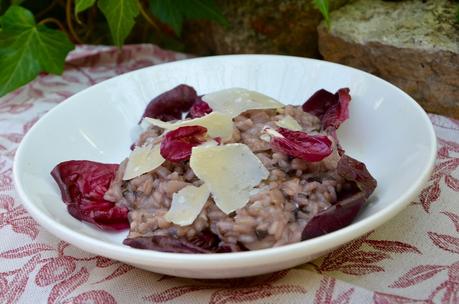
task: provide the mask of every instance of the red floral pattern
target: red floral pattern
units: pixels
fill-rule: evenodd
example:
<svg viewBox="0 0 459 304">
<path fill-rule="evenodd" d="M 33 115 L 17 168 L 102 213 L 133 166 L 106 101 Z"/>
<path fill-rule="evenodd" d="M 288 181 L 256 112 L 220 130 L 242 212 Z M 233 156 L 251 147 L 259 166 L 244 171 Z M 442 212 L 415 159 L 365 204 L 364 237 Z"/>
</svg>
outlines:
<svg viewBox="0 0 459 304">
<path fill-rule="evenodd" d="M 203 290 L 210 290 L 210 295 L 209 304 L 218 304 L 241 303 L 270 298 L 277 295 L 288 294 L 304 294 L 307 292 L 305 288 L 299 285 L 291 284 L 274 284 L 286 276 L 288 271 L 281 271 L 270 275 L 260 276 L 249 279 L 245 278 L 241 279 L 219 280 L 191 280 L 190 284 L 169 288 L 164 291 L 147 296 L 143 300 L 154 303 L 165 303 L 192 292 Z"/>
<path fill-rule="evenodd" d="M 351 297 L 355 289 L 351 288 L 343 292 L 338 295 L 333 299 L 333 295 L 335 291 L 336 279 L 328 277 L 325 277 L 321 280 L 319 289 L 315 292 L 314 304 L 346 304 L 350 303 Z"/>
<path fill-rule="evenodd" d="M 325 256 L 321 261 L 319 265 L 311 263 L 318 272 L 340 271 L 346 274 L 359 276 L 377 272 L 385 272 L 384 268 L 376 263 L 378 263 L 386 259 L 390 259 L 392 254 L 404 253 L 419 254 L 421 253 L 416 247 L 399 241 L 381 240 L 371 240 L 367 238 L 374 232 L 372 232 L 356 240 L 349 243 Z M 366 246 L 367 250 L 364 249 Z"/>
<path fill-rule="evenodd" d="M 184 55 L 162 50 L 152 45 L 125 46 L 122 50 L 109 47 L 81 46 L 69 55 L 64 74 L 60 76 L 42 74 L 37 80 L 0 99 L 0 304 L 7 303 L 162 303 L 300 303 L 329 304 L 364 303 L 386 304 L 425 303 L 459 303 L 459 214 L 457 200 L 459 189 L 459 121 L 436 115 L 429 115 L 438 136 L 438 158 L 432 177 L 413 204 L 386 225 L 334 251 L 315 261 L 296 268 L 258 277 L 222 280 L 197 280 L 183 279 L 149 273 L 106 258 L 89 254 L 53 237 L 36 223 L 22 206 L 14 189 L 12 178 L 12 162 L 18 145 L 26 133 L 40 117 L 58 103 L 84 88 L 119 74 L 146 66 L 186 58 Z"/>
<path fill-rule="evenodd" d="M 455 192 L 459 192 L 459 179 L 453 176 L 453 172 L 456 172 L 459 167 L 459 143 L 439 138 L 438 141 L 442 145 L 437 154 L 437 158 L 438 162 L 434 169 L 434 170 L 427 187 L 423 189 L 420 195 L 420 201 L 425 211 L 429 213 L 431 205 L 438 202 L 441 194 L 440 183 L 442 179 L 446 186 Z"/>
</svg>

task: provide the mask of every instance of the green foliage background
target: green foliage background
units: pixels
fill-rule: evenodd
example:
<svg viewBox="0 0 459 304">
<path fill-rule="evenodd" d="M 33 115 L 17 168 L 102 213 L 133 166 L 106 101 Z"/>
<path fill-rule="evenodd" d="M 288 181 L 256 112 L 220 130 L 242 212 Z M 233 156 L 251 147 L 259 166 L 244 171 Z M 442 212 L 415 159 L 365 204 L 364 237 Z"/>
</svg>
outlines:
<svg viewBox="0 0 459 304">
<path fill-rule="evenodd" d="M 31 81 L 41 72 L 56 74 L 62 73 L 66 56 L 77 44 L 113 44 L 119 47 L 126 43 L 154 43 L 166 48 L 179 51 L 184 50 L 180 38 L 183 23 L 188 20 L 210 20 L 225 26 L 229 23 L 221 13 L 214 0 L 0 0 L 0 97 Z M 329 25 L 328 0 L 312 0 Z"/>
<path fill-rule="evenodd" d="M 179 50 L 183 48 L 179 38 L 184 20 L 208 19 L 226 26 L 227 22 L 213 0 L 0 0 L 0 97 L 31 81 L 41 72 L 46 72 L 56 74 L 62 74 L 66 55 L 74 48 L 75 44 L 113 44 L 120 47 L 125 43 L 155 43 L 170 49 Z"/>
</svg>

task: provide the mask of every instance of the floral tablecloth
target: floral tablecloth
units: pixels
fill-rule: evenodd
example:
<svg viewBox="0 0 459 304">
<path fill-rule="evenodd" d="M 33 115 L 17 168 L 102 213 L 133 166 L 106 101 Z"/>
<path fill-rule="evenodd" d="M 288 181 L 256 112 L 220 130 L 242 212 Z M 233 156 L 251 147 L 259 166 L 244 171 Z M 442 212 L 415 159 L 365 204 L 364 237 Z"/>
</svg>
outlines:
<svg viewBox="0 0 459 304">
<path fill-rule="evenodd" d="M 12 183 L 12 163 L 16 149 L 24 135 L 37 120 L 50 109 L 71 95 L 98 82 L 128 71 L 155 64 L 187 58 L 185 55 L 166 51 L 151 45 L 125 46 L 122 51 L 109 47 L 80 46 L 69 55 L 63 76 L 43 75 L 28 85 L 0 99 L 0 303 L 219 303 L 342 303 L 459 303 L 459 121 L 436 115 L 430 115 L 438 138 L 438 157 L 433 175 L 416 200 L 394 219 L 378 229 L 313 262 L 288 270 L 252 278 L 220 280 L 197 280 L 176 278 L 147 272 L 109 259 L 84 252 L 56 238 L 39 226 L 24 209 Z"/>
</svg>

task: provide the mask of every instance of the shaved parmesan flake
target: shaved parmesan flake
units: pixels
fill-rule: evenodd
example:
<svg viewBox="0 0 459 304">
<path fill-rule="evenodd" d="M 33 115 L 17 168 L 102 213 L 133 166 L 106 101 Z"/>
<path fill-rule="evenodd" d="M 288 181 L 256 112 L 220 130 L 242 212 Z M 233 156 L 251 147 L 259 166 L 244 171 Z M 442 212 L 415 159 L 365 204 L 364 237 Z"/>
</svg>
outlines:
<svg viewBox="0 0 459 304">
<path fill-rule="evenodd" d="M 262 134 L 258 137 L 262 140 L 266 142 L 271 142 L 272 137 L 278 137 L 283 138 L 284 136 L 274 129 L 268 126 L 265 126 L 262 131 Z"/>
<path fill-rule="evenodd" d="M 173 130 L 178 128 L 181 127 L 176 124 L 178 123 L 171 123 L 167 122 L 157 119 L 146 117 L 142 120 L 141 125 L 150 124 L 159 127 L 163 129 L 169 130 Z"/>
<path fill-rule="evenodd" d="M 201 185 L 203 186 L 197 187 L 190 185 L 185 187 L 173 195 L 171 206 L 168 212 L 164 216 L 166 220 L 175 224 L 179 225 L 184 226 L 192 224 L 199 214 L 207 201 L 210 194 L 210 192 L 206 184 Z"/>
<path fill-rule="evenodd" d="M 213 140 L 209 140 L 205 142 L 198 146 L 203 147 L 212 147 L 217 146 L 220 144 L 217 141 L 212 139 Z"/>
<path fill-rule="evenodd" d="M 276 100 L 272 99 L 272 98 L 261 93 L 240 88 L 232 88 L 211 93 L 203 96 L 202 99 L 209 104 L 213 111 L 224 113 L 231 116 L 233 118 L 239 115 L 239 114 L 248 110 L 261 109 L 274 109 L 283 107 L 284 105 Z"/>
<path fill-rule="evenodd" d="M 269 174 L 267 170 L 253 152 L 245 144 L 229 144 L 224 146 L 206 147 L 198 146 L 193 148 L 190 160 L 190 166 L 196 175 L 208 186 L 216 204 L 221 210 L 227 214 L 245 206 L 249 199 L 252 189 L 259 184 L 262 180 L 267 178 Z"/>
<path fill-rule="evenodd" d="M 154 146 L 149 145 L 141 147 L 136 147 L 134 151 L 132 151 L 129 157 L 128 162 L 126 169 L 124 173 L 123 180 L 129 180 L 136 177 L 153 170 L 160 166 L 165 160 L 160 153 L 160 145 L 158 144 Z"/>
<path fill-rule="evenodd" d="M 271 136 L 269 134 L 263 133 L 265 134 L 260 135 L 260 139 L 266 142 L 270 142 L 271 140 Z"/>
<path fill-rule="evenodd" d="M 265 127 L 263 130 L 265 136 L 266 135 L 274 137 L 284 137 L 284 136 L 274 129 L 273 129 L 269 127 Z"/>
<path fill-rule="evenodd" d="M 178 121 L 174 123 L 165 122 L 157 119 L 149 118 L 144 118 L 144 121 L 151 124 L 167 130 L 174 130 L 180 127 L 187 126 L 191 126 L 198 125 L 207 128 L 207 132 L 210 137 L 220 137 L 224 140 L 230 139 L 232 137 L 233 129 L 233 125 L 232 118 L 228 115 L 217 112 L 212 112 L 212 113 L 196 119 Z"/>
<path fill-rule="evenodd" d="M 275 122 L 276 125 L 280 127 L 295 131 L 301 131 L 302 129 L 301 125 L 292 117 L 290 115 L 286 115 L 280 120 Z"/>
</svg>

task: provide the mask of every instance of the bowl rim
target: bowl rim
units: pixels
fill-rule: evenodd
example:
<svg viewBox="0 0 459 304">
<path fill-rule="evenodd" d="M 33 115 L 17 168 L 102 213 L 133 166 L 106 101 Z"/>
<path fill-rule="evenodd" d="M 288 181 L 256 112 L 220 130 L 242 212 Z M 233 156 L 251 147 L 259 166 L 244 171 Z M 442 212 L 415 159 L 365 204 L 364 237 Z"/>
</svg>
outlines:
<svg viewBox="0 0 459 304">
<path fill-rule="evenodd" d="M 181 267 L 207 269 L 213 269 L 226 268 L 228 263 L 235 267 L 242 267 L 266 264 L 272 262 L 272 258 L 288 255 L 292 258 L 300 258 L 330 250 L 346 243 L 374 229 L 390 219 L 402 210 L 418 193 L 423 185 L 428 181 L 435 162 L 437 141 L 433 126 L 427 114 L 415 100 L 396 86 L 378 77 L 358 69 L 340 64 L 316 59 L 281 55 L 237 54 L 239 55 L 225 55 L 195 58 L 164 63 L 146 67 L 113 77 L 89 87 L 73 95 L 50 110 L 29 130 L 22 140 L 16 152 L 13 164 L 13 176 L 15 187 L 22 201 L 22 205 L 28 210 L 34 219 L 48 231 L 58 237 L 86 251 L 96 254 L 100 254 L 118 260 L 127 261 L 134 256 L 133 263 L 141 265 L 161 265 L 161 267 Z M 24 144 L 29 138 L 33 137 L 35 132 L 48 117 L 69 103 L 78 101 L 79 94 L 88 90 L 93 90 L 114 80 L 129 76 L 143 70 L 157 68 L 164 65 L 174 66 L 191 63 L 221 60 L 233 60 L 237 61 L 244 58 L 260 58 L 276 60 L 280 59 L 308 61 L 352 70 L 364 74 L 368 77 L 384 83 L 400 93 L 405 97 L 406 102 L 410 102 L 428 129 L 430 145 L 429 158 L 422 172 L 406 191 L 391 204 L 371 215 L 336 231 L 311 239 L 278 247 L 259 250 L 230 253 L 206 254 L 195 254 L 171 253 L 131 248 L 122 244 L 113 244 L 75 231 L 41 211 L 33 202 L 22 186 L 20 173 L 22 156 L 24 152 Z"/>
</svg>

